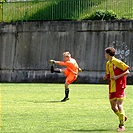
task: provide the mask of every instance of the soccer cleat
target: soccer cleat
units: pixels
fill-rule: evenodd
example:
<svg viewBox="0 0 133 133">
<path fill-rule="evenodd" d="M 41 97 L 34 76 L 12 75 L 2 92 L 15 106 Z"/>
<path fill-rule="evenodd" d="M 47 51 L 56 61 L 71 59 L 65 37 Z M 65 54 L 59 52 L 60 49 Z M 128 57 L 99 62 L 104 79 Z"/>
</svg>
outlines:
<svg viewBox="0 0 133 133">
<path fill-rule="evenodd" d="M 128 121 L 127 120 L 127 116 L 125 116 L 122 114 L 121 113 L 119 117 L 120 123 L 120 124 L 124 125 L 124 122 Z"/>
<path fill-rule="evenodd" d="M 118 126 L 124 126 L 124 124 L 127 120 L 127 116 L 123 116 L 123 120 L 120 120 L 120 125 Z"/>
<path fill-rule="evenodd" d="M 68 98 L 63 98 L 65 99 L 61 100 L 61 102 L 64 102 L 70 99 Z"/>
<path fill-rule="evenodd" d="M 121 132 L 125 131 L 125 127 L 123 126 L 118 126 L 120 127 L 116 130 L 119 132 Z"/>
<path fill-rule="evenodd" d="M 51 69 L 51 73 L 55 72 L 54 71 L 54 66 L 52 64 Z"/>
</svg>

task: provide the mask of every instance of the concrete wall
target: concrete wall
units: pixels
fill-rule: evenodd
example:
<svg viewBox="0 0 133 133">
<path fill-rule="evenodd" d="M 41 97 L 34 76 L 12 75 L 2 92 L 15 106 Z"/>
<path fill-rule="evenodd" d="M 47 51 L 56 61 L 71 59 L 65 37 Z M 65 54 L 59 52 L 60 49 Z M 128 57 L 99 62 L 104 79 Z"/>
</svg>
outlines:
<svg viewBox="0 0 133 133">
<path fill-rule="evenodd" d="M 33 22 L 11 23 L 1 23 L 0 26 L 0 81 L 3 82 L 64 82 L 65 78 L 62 74 L 51 74 L 49 70 L 50 66 L 49 59 L 62 60 L 62 53 L 65 51 L 70 51 L 73 57 L 77 59 L 79 66 L 84 70 L 80 73 L 76 83 L 106 83 L 101 79 L 105 73 L 105 64 L 104 49 L 109 46 L 113 46 L 117 49 L 116 56 L 120 58 L 125 61 L 130 67 L 131 74 L 128 77 L 128 83 L 131 84 L 133 83 L 133 78 L 132 74 L 133 70 L 133 21 L 72 21 L 47 21 L 43 22 Z"/>
</svg>

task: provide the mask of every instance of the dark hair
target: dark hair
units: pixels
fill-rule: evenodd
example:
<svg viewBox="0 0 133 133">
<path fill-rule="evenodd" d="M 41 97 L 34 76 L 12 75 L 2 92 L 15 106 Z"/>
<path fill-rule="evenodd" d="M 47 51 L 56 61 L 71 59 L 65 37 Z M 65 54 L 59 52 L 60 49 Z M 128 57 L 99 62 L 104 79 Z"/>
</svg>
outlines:
<svg viewBox="0 0 133 133">
<path fill-rule="evenodd" d="M 115 49 L 112 47 L 107 47 L 105 50 L 105 52 L 109 54 L 110 56 L 114 56 L 115 54 Z"/>
</svg>

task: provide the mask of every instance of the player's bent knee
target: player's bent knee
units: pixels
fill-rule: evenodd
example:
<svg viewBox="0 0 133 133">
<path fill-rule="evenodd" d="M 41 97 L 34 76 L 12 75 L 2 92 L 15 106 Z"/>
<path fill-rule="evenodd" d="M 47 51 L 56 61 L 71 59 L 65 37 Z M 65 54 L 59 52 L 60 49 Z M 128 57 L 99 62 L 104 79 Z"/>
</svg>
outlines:
<svg viewBox="0 0 133 133">
<path fill-rule="evenodd" d="M 123 105 L 118 105 L 118 109 L 121 110 L 123 109 Z"/>
<path fill-rule="evenodd" d="M 116 106 L 111 106 L 111 108 L 115 113 L 117 109 L 116 110 Z"/>
</svg>

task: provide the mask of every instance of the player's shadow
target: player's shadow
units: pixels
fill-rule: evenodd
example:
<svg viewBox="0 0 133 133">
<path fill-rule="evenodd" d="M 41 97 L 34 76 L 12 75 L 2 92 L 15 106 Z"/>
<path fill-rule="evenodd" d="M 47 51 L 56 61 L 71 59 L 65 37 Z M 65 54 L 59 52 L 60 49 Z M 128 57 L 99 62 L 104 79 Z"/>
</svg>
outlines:
<svg viewBox="0 0 133 133">
<path fill-rule="evenodd" d="M 47 101 L 43 100 L 45 101 L 29 101 L 27 102 L 38 103 L 58 103 L 62 101 L 53 101 L 55 100 L 51 101 Z"/>
<path fill-rule="evenodd" d="M 80 129 L 82 130 L 72 130 L 70 131 L 77 132 L 101 132 L 104 131 L 102 132 L 108 131 L 106 132 L 111 131 L 113 130 L 109 129 L 108 130 L 106 129 L 90 129 L 86 130 Z"/>
<path fill-rule="evenodd" d="M 52 100 L 54 101 L 45 101 L 45 103 L 58 103 L 62 101 L 56 101 Z"/>
</svg>

